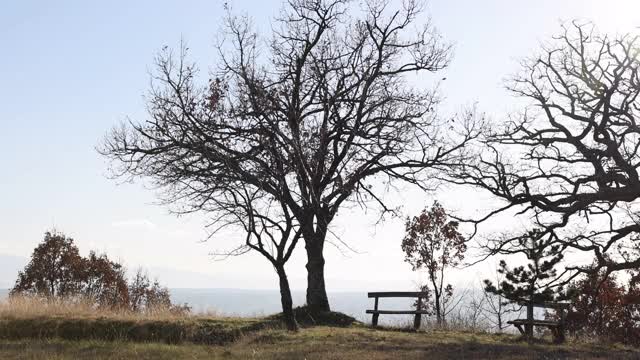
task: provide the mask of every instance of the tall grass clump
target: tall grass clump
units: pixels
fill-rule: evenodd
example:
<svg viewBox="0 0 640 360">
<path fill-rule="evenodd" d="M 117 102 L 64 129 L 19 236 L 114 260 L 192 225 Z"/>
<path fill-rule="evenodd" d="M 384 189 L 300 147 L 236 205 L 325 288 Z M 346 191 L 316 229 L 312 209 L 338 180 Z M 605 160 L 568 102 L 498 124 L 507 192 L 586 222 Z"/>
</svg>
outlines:
<svg viewBox="0 0 640 360">
<path fill-rule="evenodd" d="M 246 333 L 269 327 L 280 327 L 279 321 L 264 319 L 245 319 L 221 317 L 214 314 L 195 314 L 188 312 L 177 312 L 168 307 L 149 308 L 144 311 L 133 311 L 129 308 L 114 308 L 96 307 L 93 299 L 50 299 L 28 296 L 13 296 L 0 303 L 0 339 L 49 339 L 159 342 L 173 344 L 186 342 L 206 344 L 224 344 L 234 341 Z"/>
<path fill-rule="evenodd" d="M 40 318 L 45 317 L 82 318 L 88 319 L 105 318 L 128 320 L 176 320 L 192 318 L 204 314 L 192 314 L 188 311 L 165 306 L 148 307 L 141 311 L 135 311 L 128 307 L 114 307 L 97 306 L 94 299 L 84 297 L 64 298 L 48 298 L 33 296 L 12 295 L 4 301 L 0 301 L 0 319 Z M 216 313 L 208 313 L 209 317 Z"/>
</svg>

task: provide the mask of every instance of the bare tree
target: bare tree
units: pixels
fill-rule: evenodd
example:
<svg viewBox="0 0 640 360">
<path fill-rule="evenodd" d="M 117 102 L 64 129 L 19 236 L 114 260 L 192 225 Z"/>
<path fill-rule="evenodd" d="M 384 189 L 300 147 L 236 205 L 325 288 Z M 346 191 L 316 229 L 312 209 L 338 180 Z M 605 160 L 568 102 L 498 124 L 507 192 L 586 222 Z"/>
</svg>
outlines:
<svg viewBox="0 0 640 360">
<path fill-rule="evenodd" d="M 469 298 L 469 289 L 467 288 L 458 289 L 458 291 L 453 292 L 453 286 L 449 285 L 445 291 L 445 296 L 442 297 L 441 307 L 441 311 L 442 315 L 441 324 L 447 324 L 447 323 L 456 309 L 460 315 L 463 311 L 468 313 L 470 309 L 468 306 L 464 306 L 463 310 L 461 305 Z M 473 300 L 473 293 L 471 296 Z"/>
<path fill-rule="evenodd" d="M 281 202 L 275 201 L 272 197 L 258 189 L 239 183 L 237 187 L 227 190 L 227 197 L 219 196 L 209 201 L 205 208 L 214 204 L 210 211 L 219 215 L 215 222 L 219 222 L 224 226 L 236 225 L 246 234 L 244 243 L 232 251 L 223 255 L 239 255 L 249 251 L 256 251 L 266 258 L 272 265 L 278 275 L 282 309 L 284 318 L 289 330 L 297 330 L 298 326 L 293 309 L 292 296 L 288 279 L 285 269 L 285 265 L 290 258 L 302 234 L 300 227 L 296 223 L 288 208 Z"/>
<path fill-rule="evenodd" d="M 168 311 L 175 314 L 182 315 L 188 314 L 192 309 L 187 303 L 179 304 L 172 304 L 170 290 L 166 287 L 161 285 L 157 279 L 152 281 L 149 277 L 148 273 L 139 267 L 128 286 L 128 301 L 127 306 L 131 311 L 141 313 L 152 313 L 158 311 Z"/>
<path fill-rule="evenodd" d="M 465 144 L 478 134 L 472 112 L 460 117 L 456 123 L 438 118 L 434 110 L 439 101 L 435 91 L 415 88 L 405 81 L 408 74 L 437 72 L 448 65 L 452 52 L 429 23 L 416 30 L 422 10 L 420 3 L 410 0 L 393 10 L 387 1 L 366 2 L 362 11 L 356 11 L 348 0 L 291 0 L 286 3 L 265 47 L 247 17 L 227 16 L 219 49 L 218 69 L 209 86 L 197 86 L 197 67 L 186 63 L 183 52 L 178 60 L 161 55 L 158 79 L 162 86 L 153 88 L 150 104 L 150 119 L 146 122 L 124 126 L 108 136 L 100 151 L 115 161 L 117 174 L 151 178 L 165 191 L 165 200 L 170 203 L 180 200 L 188 203 L 191 209 L 218 210 L 214 199 L 222 195 L 220 188 L 242 184 L 269 202 L 279 203 L 293 216 L 305 242 L 308 278 L 307 303 L 312 310 L 329 310 L 324 277 L 324 248 L 330 224 L 343 204 L 352 201 L 391 212 L 383 197 L 388 185 L 397 180 L 427 189 L 433 186 L 431 170 L 463 161 Z"/>
<path fill-rule="evenodd" d="M 513 116 L 481 138 L 482 150 L 474 160 L 451 169 L 449 180 L 455 183 L 469 185 L 486 190 L 505 203 L 477 220 L 473 221 L 477 224 L 508 210 L 533 219 L 534 223 L 550 236 L 557 248 L 569 251 L 590 253 L 598 263 L 594 269 L 589 263 L 567 266 L 558 276 L 558 285 L 565 283 L 580 272 L 616 271 L 640 266 L 640 257 L 625 256 L 627 248 L 637 248 L 640 225 L 622 211 L 640 197 L 639 165 L 640 131 L 636 118 L 639 107 L 640 82 L 638 36 L 630 34 L 612 37 L 599 34 L 592 24 L 574 23 L 563 27 L 564 32 L 543 48 L 542 55 L 524 63 L 524 72 L 507 85 L 510 91 L 532 104 L 524 112 Z M 512 244 L 517 246 L 521 234 L 489 243 L 490 254 L 501 253 Z"/>
<path fill-rule="evenodd" d="M 464 307 L 465 315 L 464 317 L 467 319 L 468 325 L 471 329 L 476 330 L 483 328 L 483 320 L 486 320 L 485 307 L 485 303 L 487 299 L 483 294 L 479 294 L 474 288 L 468 292 L 468 296 L 466 298 L 467 302 Z"/>
<path fill-rule="evenodd" d="M 194 99 L 197 94 L 193 80 L 196 70 L 185 62 L 186 47 L 182 47 L 178 59 L 166 48 L 156 61 L 158 75 L 155 79 L 163 85 L 152 88 L 149 104 L 149 111 L 153 120 L 143 124 L 130 124 L 130 128 L 116 128 L 107 137 L 100 151 L 119 162 L 113 174 L 149 177 L 155 181 L 155 185 L 164 190 L 161 195 L 163 202 L 172 206 L 172 210 L 182 214 L 200 211 L 207 213 L 213 219 L 209 225 L 212 237 L 224 228 L 234 227 L 244 233 L 244 240 L 238 248 L 217 255 L 231 256 L 244 254 L 249 250 L 256 251 L 268 259 L 278 274 L 284 318 L 289 328 L 295 330 L 297 325 L 292 308 L 292 298 L 284 266 L 289 259 L 301 235 L 300 229 L 285 203 L 276 199 L 271 192 L 263 187 L 269 179 L 262 179 L 264 171 L 270 171 L 262 161 L 272 161 L 277 145 L 262 138 L 260 127 L 245 123 L 242 119 L 226 120 L 222 115 L 224 111 L 221 97 L 226 90 L 226 85 L 213 79 L 206 90 L 199 94 L 202 98 Z"/>
</svg>

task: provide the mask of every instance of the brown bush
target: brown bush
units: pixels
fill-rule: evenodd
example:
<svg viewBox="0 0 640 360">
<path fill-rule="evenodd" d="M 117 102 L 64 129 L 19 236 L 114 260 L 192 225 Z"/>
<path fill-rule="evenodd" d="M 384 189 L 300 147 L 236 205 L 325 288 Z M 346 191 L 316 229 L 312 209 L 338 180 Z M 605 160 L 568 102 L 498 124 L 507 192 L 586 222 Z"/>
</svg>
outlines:
<svg viewBox="0 0 640 360">
<path fill-rule="evenodd" d="M 640 288 L 633 276 L 626 287 L 619 281 L 616 276 L 599 273 L 586 276 L 570 284 L 567 290 L 567 296 L 572 302 L 567 317 L 567 329 L 572 335 L 587 337 L 594 337 L 627 344 L 640 345 Z"/>
<path fill-rule="evenodd" d="M 122 265 L 109 259 L 106 254 L 98 255 L 92 251 L 87 258 L 81 257 L 73 239 L 57 232 L 47 232 L 42 243 L 35 248 L 29 263 L 19 274 L 15 285 L 11 292 L 11 297 L 26 296 L 46 299 L 48 303 L 57 302 L 90 304 L 92 308 L 106 308 L 119 309 L 136 312 L 154 312 L 167 310 L 179 313 L 189 312 L 190 308 L 186 304 L 178 306 L 171 303 L 169 290 L 156 280 L 151 282 L 147 274 L 139 269 L 131 284 L 127 283 L 125 270 Z"/>
</svg>

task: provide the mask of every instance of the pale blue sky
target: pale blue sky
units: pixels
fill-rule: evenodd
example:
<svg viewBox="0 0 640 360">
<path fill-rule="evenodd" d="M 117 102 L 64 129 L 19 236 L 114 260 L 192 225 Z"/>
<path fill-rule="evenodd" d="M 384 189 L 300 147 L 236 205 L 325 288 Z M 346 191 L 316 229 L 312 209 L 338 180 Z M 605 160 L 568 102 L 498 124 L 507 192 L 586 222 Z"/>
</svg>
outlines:
<svg viewBox="0 0 640 360">
<path fill-rule="evenodd" d="M 144 120 L 144 96 L 149 84 L 149 71 L 155 54 L 163 45 L 176 46 L 182 37 L 189 43 L 191 58 L 205 69 L 212 65 L 213 43 L 222 10 L 222 1 L 20 1 L 0 0 L 0 231 L 0 253 L 27 257 L 46 229 L 54 227 L 74 237 L 84 253 L 91 249 L 107 252 L 130 266 L 163 267 L 208 274 L 218 280 L 208 282 L 199 278 L 171 281 L 170 286 L 276 288 L 275 279 L 266 261 L 256 255 L 214 263 L 206 254 L 214 249 L 232 246 L 237 239 L 232 236 L 217 243 L 199 243 L 204 237 L 202 217 L 174 218 L 163 208 L 153 205 L 154 195 L 140 184 L 118 186 L 104 177 L 106 165 L 93 149 L 108 129 L 128 116 L 136 120 Z M 527 1 L 501 0 L 432 0 L 428 6 L 434 22 L 446 39 L 455 43 L 455 58 L 451 67 L 440 75 L 447 77 L 442 89 L 447 99 L 443 111 L 453 111 L 473 102 L 496 118 L 515 108 L 514 100 L 503 90 L 501 80 L 517 69 L 517 60 L 536 51 L 540 42 L 557 32 L 561 21 L 576 18 L 593 20 L 604 32 L 626 31 L 640 25 L 640 0 L 562 0 Z M 377 286 L 407 288 L 417 278 L 403 262 L 399 247 L 402 231 L 401 222 L 391 221 L 373 229 L 371 217 L 345 214 L 336 224 L 336 231 L 363 254 L 348 253 L 346 257 L 334 249 L 328 249 L 327 272 L 329 289 L 371 289 L 372 277 L 380 278 Z M 276 15 L 282 4 L 277 0 L 229 0 L 235 11 L 246 11 L 255 18 L 260 29 L 268 30 L 270 17 Z M 460 198 L 469 206 L 482 203 L 479 195 L 455 193 L 437 196 L 453 207 L 460 207 Z M 303 258 L 297 257 L 289 268 L 294 288 L 304 288 Z M 407 196 L 407 211 L 416 211 L 433 200 L 431 196 L 414 192 Z M 388 263 L 383 274 L 373 264 Z"/>
</svg>

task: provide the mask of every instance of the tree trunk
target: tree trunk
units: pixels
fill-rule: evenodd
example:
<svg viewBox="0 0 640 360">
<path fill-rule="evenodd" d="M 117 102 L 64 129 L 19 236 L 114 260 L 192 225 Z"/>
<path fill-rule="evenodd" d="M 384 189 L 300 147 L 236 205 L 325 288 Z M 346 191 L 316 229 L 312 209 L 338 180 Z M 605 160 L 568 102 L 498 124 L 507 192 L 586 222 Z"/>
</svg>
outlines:
<svg viewBox="0 0 640 360">
<path fill-rule="evenodd" d="M 502 310 L 503 306 L 502 301 L 500 296 L 498 294 L 497 312 L 496 317 L 497 315 L 498 332 L 501 333 L 502 333 L 503 328 L 502 323 L 503 325 L 502 316 Z"/>
<path fill-rule="evenodd" d="M 528 341 L 532 341 L 533 339 L 533 332 L 534 328 L 532 324 L 533 320 L 534 314 L 533 300 L 530 300 L 527 304 L 527 319 L 528 323 L 525 326 L 525 335 Z"/>
<path fill-rule="evenodd" d="M 442 313 L 440 301 L 440 295 L 436 295 L 435 298 L 436 316 L 438 325 L 442 325 L 443 323 Z"/>
<path fill-rule="evenodd" d="M 307 306 L 311 312 L 323 312 L 330 311 L 330 307 L 326 291 L 324 275 L 324 269 L 325 261 L 323 255 L 324 236 L 316 233 L 309 237 L 305 237 L 305 246 L 307 253 L 307 263 L 306 267 L 308 273 L 307 282 L 308 280 L 306 298 Z"/>
<path fill-rule="evenodd" d="M 431 280 L 433 286 L 434 292 L 434 296 L 436 315 L 437 325 L 442 325 L 441 303 L 440 302 L 442 294 L 442 287 L 438 288 L 435 278 L 434 274 L 430 274 Z"/>
<path fill-rule="evenodd" d="M 276 269 L 279 279 L 279 283 L 283 316 L 288 330 L 294 331 L 298 331 L 298 326 L 293 309 L 293 305 L 291 292 L 287 276 L 285 271 L 284 266 L 277 266 Z"/>
</svg>

